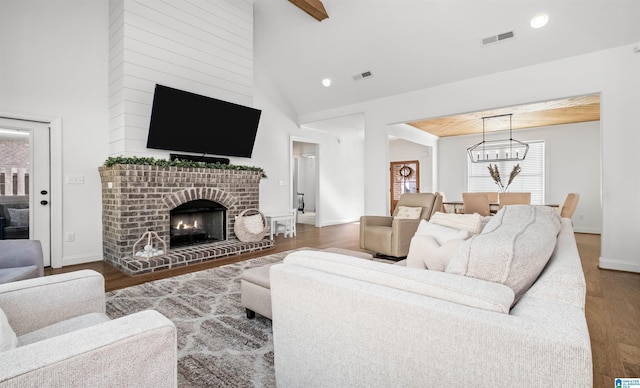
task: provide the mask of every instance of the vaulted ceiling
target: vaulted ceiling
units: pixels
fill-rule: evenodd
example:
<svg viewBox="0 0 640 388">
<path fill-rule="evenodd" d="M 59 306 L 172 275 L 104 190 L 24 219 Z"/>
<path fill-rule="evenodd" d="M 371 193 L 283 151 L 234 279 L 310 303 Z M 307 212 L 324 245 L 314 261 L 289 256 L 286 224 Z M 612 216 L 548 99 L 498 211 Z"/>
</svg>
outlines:
<svg viewBox="0 0 640 388">
<path fill-rule="evenodd" d="M 512 69 L 541 63 L 640 41 L 640 0 L 549 1 L 517 0 L 486 1 L 482 0 L 321 0 L 329 17 L 319 22 L 287 0 L 254 0 L 254 37 L 256 65 L 268 74 L 269 80 L 297 114 L 301 115 Z M 483 47 L 480 42 L 483 38 L 513 30 L 516 38 Z M 538 30 L 529 27 L 530 18 L 541 11 L 549 15 L 548 25 Z M 321 86 L 322 78 L 332 78 L 332 87 Z M 361 78 L 356 76 L 369 70 L 372 77 Z"/>
</svg>

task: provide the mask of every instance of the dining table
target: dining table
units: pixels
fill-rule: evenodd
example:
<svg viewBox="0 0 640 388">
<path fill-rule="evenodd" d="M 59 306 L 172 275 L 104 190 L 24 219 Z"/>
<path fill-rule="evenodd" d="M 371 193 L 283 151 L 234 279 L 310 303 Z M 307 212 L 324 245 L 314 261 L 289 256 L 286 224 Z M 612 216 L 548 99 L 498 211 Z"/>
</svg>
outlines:
<svg viewBox="0 0 640 388">
<path fill-rule="evenodd" d="M 464 214 L 464 201 L 444 201 L 443 204 L 447 213 Z M 500 204 L 496 202 L 489 203 L 490 209 L 490 214 L 496 214 L 500 207 Z M 547 206 L 559 209 L 560 205 L 558 204 L 543 204 L 542 206 Z"/>
</svg>

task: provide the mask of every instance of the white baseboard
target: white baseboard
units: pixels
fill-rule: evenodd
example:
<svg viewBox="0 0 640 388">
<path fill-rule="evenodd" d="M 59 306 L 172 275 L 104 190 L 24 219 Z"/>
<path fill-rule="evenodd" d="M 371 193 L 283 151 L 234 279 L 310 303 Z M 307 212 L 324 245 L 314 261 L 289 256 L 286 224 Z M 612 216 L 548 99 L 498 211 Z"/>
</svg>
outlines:
<svg viewBox="0 0 640 388">
<path fill-rule="evenodd" d="M 612 259 L 608 259 L 601 257 L 599 259 L 599 268 L 604 269 L 618 270 L 623 271 L 640 273 L 640 262 L 635 262 L 627 261 Z"/>
<path fill-rule="evenodd" d="M 346 219 L 334 220 L 323 222 L 320 226 L 319 224 L 320 227 L 327 226 L 343 224 L 357 222 L 361 219 L 358 217 L 354 218 L 350 218 Z"/>
<path fill-rule="evenodd" d="M 72 265 L 89 263 L 92 262 L 102 261 L 103 257 L 102 253 L 97 253 L 99 254 L 83 255 L 71 256 L 67 256 L 62 258 L 62 265 L 63 267 Z"/>
<path fill-rule="evenodd" d="M 578 233 L 595 234 L 601 234 L 601 229 L 597 228 L 586 228 L 574 227 L 574 232 Z"/>
</svg>

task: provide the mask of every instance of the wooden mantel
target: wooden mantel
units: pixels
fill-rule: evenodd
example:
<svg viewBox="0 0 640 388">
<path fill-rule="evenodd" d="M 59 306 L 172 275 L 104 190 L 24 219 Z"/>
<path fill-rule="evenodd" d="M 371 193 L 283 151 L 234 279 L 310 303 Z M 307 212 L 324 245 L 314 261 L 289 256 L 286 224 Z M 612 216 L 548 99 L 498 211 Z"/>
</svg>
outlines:
<svg viewBox="0 0 640 388">
<path fill-rule="evenodd" d="M 319 0 L 288 0 L 292 3 L 316 19 L 316 20 L 321 21 L 329 17 L 321 1 Z"/>
</svg>

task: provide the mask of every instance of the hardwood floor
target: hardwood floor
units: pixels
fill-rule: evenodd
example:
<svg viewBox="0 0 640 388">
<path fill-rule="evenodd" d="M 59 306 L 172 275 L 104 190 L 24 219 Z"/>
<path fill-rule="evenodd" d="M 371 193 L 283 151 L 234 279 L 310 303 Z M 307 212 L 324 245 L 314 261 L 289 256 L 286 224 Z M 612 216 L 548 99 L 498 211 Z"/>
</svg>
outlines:
<svg viewBox="0 0 640 388">
<path fill-rule="evenodd" d="M 598 264 L 600 252 L 600 235 L 576 234 L 576 238 L 584 272 L 587 283 L 587 293 L 585 313 L 590 334 L 593 358 L 594 380 L 594 387 L 614 387 L 614 377 L 640 377 L 640 274 L 619 271 L 603 270 L 598 268 Z"/>
<path fill-rule="evenodd" d="M 590 333 L 593 357 L 594 388 L 605 388 L 614 387 L 614 377 L 640 377 L 640 274 L 598 269 L 600 250 L 600 236 L 589 234 L 575 234 L 587 284 L 587 296 L 585 313 Z M 99 262 L 66 267 L 62 269 L 46 269 L 46 274 L 62 273 L 87 268 L 96 270 L 105 276 L 106 290 L 110 291 L 180 274 L 197 271 L 269 254 L 302 247 L 324 248 L 334 246 L 348 249 L 359 250 L 359 224 L 354 223 L 317 228 L 306 224 L 298 224 L 296 238 L 285 238 L 281 235 L 277 236 L 275 246 L 269 249 L 195 265 L 133 277 L 126 275 L 108 264 Z"/>
</svg>

